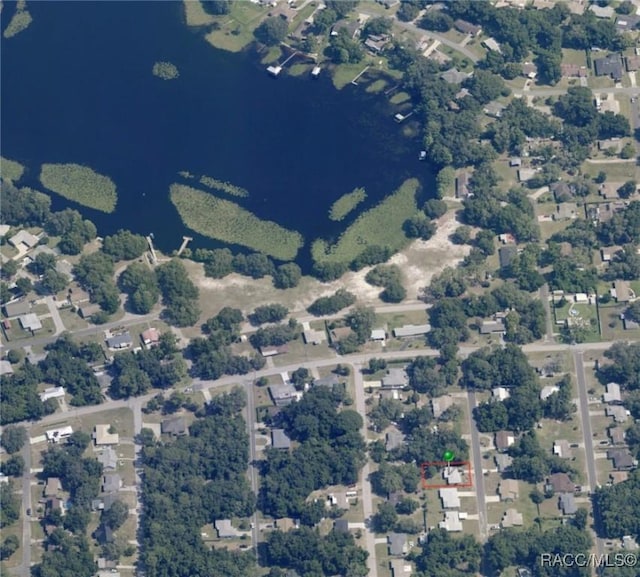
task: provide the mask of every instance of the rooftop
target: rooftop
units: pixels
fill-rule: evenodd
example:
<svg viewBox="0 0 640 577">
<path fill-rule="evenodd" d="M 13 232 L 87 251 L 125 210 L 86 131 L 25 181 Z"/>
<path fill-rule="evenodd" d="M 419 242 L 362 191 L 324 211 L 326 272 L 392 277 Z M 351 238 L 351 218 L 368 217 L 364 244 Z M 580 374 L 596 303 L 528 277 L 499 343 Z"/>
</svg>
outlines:
<svg viewBox="0 0 640 577">
<path fill-rule="evenodd" d="M 96 446 L 109 445 L 117 445 L 119 442 L 119 437 L 118 433 L 110 433 L 109 431 L 112 425 L 104 424 L 98 424 L 94 426 L 93 438 Z"/>
</svg>

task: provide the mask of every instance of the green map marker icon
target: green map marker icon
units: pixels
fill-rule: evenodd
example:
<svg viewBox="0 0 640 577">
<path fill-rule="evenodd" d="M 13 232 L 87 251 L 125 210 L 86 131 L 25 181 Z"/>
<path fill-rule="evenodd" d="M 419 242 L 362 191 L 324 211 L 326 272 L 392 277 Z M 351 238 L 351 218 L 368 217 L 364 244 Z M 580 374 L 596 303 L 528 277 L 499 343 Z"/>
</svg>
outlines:
<svg viewBox="0 0 640 577">
<path fill-rule="evenodd" d="M 454 454 L 452 451 L 448 450 L 447 449 L 444 453 L 443 457 L 445 462 L 449 463 L 453 461 L 454 459 Z"/>
</svg>

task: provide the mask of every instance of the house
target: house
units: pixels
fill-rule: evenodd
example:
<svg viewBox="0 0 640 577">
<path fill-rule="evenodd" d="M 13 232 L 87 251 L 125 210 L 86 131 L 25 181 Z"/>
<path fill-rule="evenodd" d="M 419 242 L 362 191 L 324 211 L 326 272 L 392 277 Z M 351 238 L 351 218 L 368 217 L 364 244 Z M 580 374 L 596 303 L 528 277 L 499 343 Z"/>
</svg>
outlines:
<svg viewBox="0 0 640 577">
<path fill-rule="evenodd" d="M 500 268 L 503 269 L 509 266 L 516 256 L 518 251 L 516 246 L 511 245 L 507 245 L 499 248 L 498 252 Z"/>
<path fill-rule="evenodd" d="M 438 527 L 447 531 L 452 532 L 459 532 L 463 529 L 459 511 L 444 511 L 444 520 L 439 522 Z"/>
<path fill-rule="evenodd" d="M 288 353 L 289 349 L 287 343 L 282 345 L 276 346 L 262 347 L 259 349 L 262 356 L 265 357 L 270 357 Z"/>
<path fill-rule="evenodd" d="M 385 433 L 385 449 L 388 451 L 401 447 L 405 440 L 405 435 L 399 431 L 393 430 Z"/>
<path fill-rule="evenodd" d="M 160 333 L 156 328 L 152 327 L 141 333 L 141 339 L 144 345 L 149 346 L 154 345 L 158 343 L 160 339 Z"/>
<path fill-rule="evenodd" d="M 487 115 L 493 118 L 500 118 L 505 107 L 503 104 L 494 101 L 489 103 L 483 108 L 483 112 Z"/>
<path fill-rule="evenodd" d="M 386 333 L 384 329 L 373 329 L 371 332 L 370 336 L 370 340 L 375 341 L 385 341 L 386 337 Z"/>
<path fill-rule="evenodd" d="M 611 444 L 616 445 L 625 445 L 625 430 L 621 427 L 612 427 L 608 429 L 608 434 L 611 441 Z"/>
<path fill-rule="evenodd" d="M 604 247 L 600 249 L 601 259 L 603 262 L 610 263 L 615 256 L 620 252 L 624 253 L 624 248 L 620 246 L 613 246 L 611 247 Z"/>
<path fill-rule="evenodd" d="M 630 72 L 640 70 L 640 55 L 634 55 L 625 57 L 625 62 L 626 70 Z"/>
<path fill-rule="evenodd" d="M 612 471 L 609 475 L 609 480 L 613 485 L 618 484 L 627 480 L 628 480 L 629 475 L 628 471 Z"/>
<path fill-rule="evenodd" d="M 554 473 L 548 477 L 547 482 L 547 487 L 555 493 L 573 493 L 575 490 L 575 485 L 567 473 Z"/>
<path fill-rule="evenodd" d="M 489 51 L 501 53 L 501 50 L 500 45 L 494 38 L 490 37 L 491 38 L 488 38 L 482 42 L 482 46 L 489 50 Z"/>
<path fill-rule="evenodd" d="M 568 183 L 559 181 L 561 182 L 552 183 L 549 187 L 554 196 L 554 199 L 559 203 L 567 201 L 573 197 L 573 191 L 571 187 Z"/>
<path fill-rule="evenodd" d="M 243 532 L 239 530 L 232 526 L 230 519 L 225 519 L 221 520 L 214 520 L 214 526 L 218 534 L 218 538 L 231 538 L 243 536 Z"/>
<path fill-rule="evenodd" d="M 373 34 L 368 36 L 364 43 L 365 46 L 374 54 L 378 54 L 383 51 L 390 41 L 392 37 L 388 34 L 374 35 Z"/>
<path fill-rule="evenodd" d="M 407 553 L 408 549 L 407 541 L 407 537 L 405 534 L 401 534 L 392 532 L 387 536 L 389 547 L 389 554 L 393 556 L 401 556 Z"/>
<path fill-rule="evenodd" d="M 271 432 L 272 447 L 276 449 L 289 449 L 291 446 L 291 439 L 287 435 L 283 429 L 273 429 Z"/>
<path fill-rule="evenodd" d="M 597 147 L 599 151 L 612 151 L 619 154 L 623 147 L 623 141 L 619 138 L 610 138 L 612 139 L 597 140 Z"/>
<path fill-rule="evenodd" d="M 559 392 L 559 387 L 558 387 L 554 385 L 547 385 L 542 388 L 542 389 L 540 393 L 540 399 L 544 401 L 545 400 L 547 399 L 552 395 L 557 392 Z"/>
<path fill-rule="evenodd" d="M 555 440 L 553 446 L 553 454 L 563 459 L 567 459 L 572 457 L 572 453 L 569 444 L 567 440 Z"/>
<path fill-rule="evenodd" d="M 516 510 L 517 509 L 509 508 L 504 514 L 500 525 L 504 528 L 523 525 L 523 515 Z"/>
<path fill-rule="evenodd" d="M 454 403 L 454 398 L 450 395 L 445 395 L 436 398 L 432 398 L 431 402 L 433 414 L 436 419 L 440 418 L 445 411 L 451 407 Z"/>
<path fill-rule="evenodd" d="M 622 402 L 621 395 L 620 385 L 616 383 L 612 382 L 606 385 L 606 391 L 603 396 L 603 403 L 614 404 L 612 403 L 618 404 Z"/>
<path fill-rule="evenodd" d="M 512 457 L 508 455 L 503 453 L 498 453 L 500 454 L 495 455 L 494 459 L 499 473 L 504 473 L 511 465 L 513 461 Z"/>
<path fill-rule="evenodd" d="M 575 500 L 575 495 L 572 493 L 564 493 L 560 495 L 559 499 L 558 508 L 562 511 L 563 515 L 574 515 L 577 511 L 577 506 Z"/>
<path fill-rule="evenodd" d="M 282 532 L 287 532 L 293 529 L 299 528 L 299 524 L 298 521 L 293 519 L 289 517 L 277 519 L 274 522 L 275 527 Z"/>
<path fill-rule="evenodd" d="M 630 319 L 625 318 L 624 315 L 621 315 L 624 330 L 635 330 L 640 329 L 640 323 L 637 322 Z"/>
<path fill-rule="evenodd" d="M 94 315 L 100 312 L 102 308 L 98 304 L 94 303 L 90 303 L 80 308 L 79 307 L 78 312 L 81 318 L 86 319 L 90 319 Z"/>
<path fill-rule="evenodd" d="M 444 488 L 439 488 L 439 497 L 441 498 L 444 509 L 456 509 L 460 508 L 460 499 L 457 488 L 453 487 L 448 487 Z"/>
<path fill-rule="evenodd" d="M 610 76 L 615 82 L 619 82 L 622 80 L 623 72 L 623 64 L 621 56 L 619 54 L 615 54 L 593 60 L 596 76 Z"/>
<path fill-rule="evenodd" d="M 179 436 L 186 435 L 188 431 L 187 423 L 184 417 L 177 416 L 170 418 L 166 419 L 161 422 L 161 434 L 167 434 L 173 436 Z"/>
<path fill-rule="evenodd" d="M 117 455 L 115 451 L 112 447 L 106 447 L 96 453 L 96 458 L 102 465 L 104 470 L 115 470 L 117 467 Z"/>
<path fill-rule="evenodd" d="M 626 449 L 611 449 L 607 451 L 607 459 L 611 460 L 615 469 L 618 470 L 631 470 L 636 464 L 632 454 Z"/>
<path fill-rule="evenodd" d="M 62 514 L 64 513 L 63 501 L 56 497 L 52 497 L 46 501 L 46 509 L 47 513 L 52 513 L 58 511 Z"/>
<path fill-rule="evenodd" d="M 509 161 L 509 166 L 512 167 L 521 167 L 522 165 L 522 159 L 519 157 L 511 157 Z"/>
<path fill-rule="evenodd" d="M 333 527 L 336 532 L 344 533 L 348 533 L 349 531 L 349 523 L 347 519 L 338 519 L 334 521 L 334 525 Z"/>
<path fill-rule="evenodd" d="M 0 376 L 13 374 L 14 372 L 13 368 L 10 362 L 6 360 L 0 360 Z"/>
<path fill-rule="evenodd" d="M 510 446 L 514 444 L 515 439 L 512 433 L 505 431 L 498 431 L 495 435 L 495 445 L 497 450 L 503 452 L 507 450 Z"/>
<path fill-rule="evenodd" d="M 407 564 L 405 560 L 401 559 L 391 559 L 389 562 L 392 577 L 410 577 L 412 573 L 412 569 L 411 565 Z"/>
<path fill-rule="evenodd" d="M 606 416 L 613 417 L 615 422 L 619 423 L 623 423 L 627 421 L 629 415 L 627 410 L 623 406 L 619 405 L 610 405 L 606 407 L 605 412 Z"/>
<path fill-rule="evenodd" d="M 31 306 L 28 302 L 23 300 L 11 303 L 5 304 L 3 308 L 4 308 L 4 312 L 7 317 L 14 317 L 27 314 L 31 311 Z"/>
<path fill-rule="evenodd" d="M 340 32 L 344 30 L 348 37 L 352 39 L 356 38 L 356 37 L 360 31 L 360 25 L 357 21 L 349 20 L 341 20 L 335 24 L 332 28 L 331 32 L 331 36 L 337 36 Z"/>
<path fill-rule="evenodd" d="M 56 497 L 61 493 L 62 487 L 60 479 L 56 477 L 49 477 L 46 481 L 45 488 L 43 493 L 45 498 Z"/>
<path fill-rule="evenodd" d="M 420 336 L 424 335 L 430 332 L 431 328 L 431 324 L 415 325 L 410 324 L 408 325 L 404 325 L 393 330 L 393 335 L 397 338 Z"/>
<path fill-rule="evenodd" d="M 536 174 L 538 170 L 531 168 L 521 168 L 517 171 L 518 181 L 521 182 L 525 182 L 533 178 Z"/>
<path fill-rule="evenodd" d="M 588 9 L 598 18 L 607 19 L 611 19 L 615 14 L 613 6 L 601 6 L 595 3 L 592 4 L 590 4 Z"/>
<path fill-rule="evenodd" d="M 586 66 L 582 66 L 577 64 L 560 64 L 561 72 L 562 77 L 576 77 L 580 78 L 587 77 L 588 72 Z"/>
<path fill-rule="evenodd" d="M 387 374 L 382 378 L 382 389 L 401 389 L 405 388 L 408 384 L 408 378 L 406 373 L 404 369 L 400 368 L 392 368 L 387 370 Z"/>
<path fill-rule="evenodd" d="M 568 220 L 572 220 L 578 218 L 578 208 L 577 204 L 573 203 L 566 202 L 556 205 L 556 210 L 553 216 L 553 220 L 557 221 Z"/>
<path fill-rule="evenodd" d="M 443 476 L 447 482 L 448 485 L 455 485 L 453 486 L 460 485 L 463 481 L 462 474 L 459 468 L 457 467 L 452 468 L 449 466 L 443 470 Z"/>
<path fill-rule="evenodd" d="M 640 547 L 634 538 L 630 535 L 624 535 L 622 538 L 622 548 L 626 550 L 638 550 Z"/>
<path fill-rule="evenodd" d="M 615 25 L 618 32 L 632 32 L 637 29 L 638 25 L 640 22 L 640 16 L 633 14 L 629 14 L 627 15 L 620 15 L 616 18 Z"/>
<path fill-rule="evenodd" d="M 463 199 L 467 198 L 469 195 L 468 182 L 469 184 L 469 173 L 465 172 L 461 172 L 456 178 L 455 185 L 455 194 L 456 198 Z"/>
<path fill-rule="evenodd" d="M 537 66 L 533 63 L 529 62 L 525 62 L 522 66 L 522 74 L 526 77 L 532 80 L 536 78 L 537 74 Z"/>
<path fill-rule="evenodd" d="M 290 404 L 294 399 L 298 398 L 298 394 L 293 385 L 289 384 L 284 384 L 280 385 L 272 385 L 268 387 L 270 395 L 275 405 L 280 407 Z"/>
<path fill-rule="evenodd" d="M 350 336 L 353 332 L 351 327 L 339 327 L 331 330 L 330 334 L 332 342 L 339 342 L 344 339 Z"/>
<path fill-rule="evenodd" d="M 122 486 L 122 480 L 119 474 L 114 472 L 111 472 L 103 475 L 102 490 L 103 493 L 113 493 L 118 491 Z"/>
<path fill-rule="evenodd" d="M 42 329 L 42 324 L 38 317 L 35 313 L 29 313 L 18 318 L 23 329 L 33 332 L 37 331 Z"/>
<path fill-rule="evenodd" d="M 9 239 L 9 243 L 21 252 L 25 252 L 34 247 L 38 244 L 39 240 L 36 236 L 32 234 L 25 230 L 20 230 L 18 233 Z"/>
<path fill-rule="evenodd" d="M 106 341 L 108 348 L 113 349 L 122 349 L 127 348 L 131 346 L 133 342 L 129 332 L 126 332 L 122 334 L 109 337 Z"/>
<path fill-rule="evenodd" d="M 617 280 L 614 284 L 614 288 L 615 294 L 611 294 L 615 299 L 617 303 L 623 303 L 625 304 L 631 301 L 635 297 L 628 281 Z"/>
<path fill-rule="evenodd" d="M 96 446 L 117 445 L 119 442 L 119 437 L 118 433 L 110 433 L 111 426 L 106 424 L 98 424 L 95 425 L 92 437 Z"/>
<path fill-rule="evenodd" d="M 514 479 L 503 479 L 500 483 L 498 488 L 498 492 L 501 501 L 514 501 L 519 498 L 519 494 L 518 481 Z"/>
<path fill-rule="evenodd" d="M 473 37 L 477 36 L 481 31 L 481 27 L 461 19 L 457 19 L 459 20 L 454 21 L 454 25 L 455 29 L 464 34 L 471 35 Z"/>
<path fill-rule="evenodd" d="M 460 71 L 456 68 L 452 68 L 440 74 L 440 77 L 446 82 L 450 84 L 460 84 L 470 77 L 471 74 Z"/>
<path fill-rule="evenodd" d="M 480 334 L 504 333 L 506 329 L 502 319 L 499 319 L 491 321 L 487 320 L 483 320 L 480 327 Z"/>
<path fill-rule="evenodd" d="M 492 397 L 498 400 L 499 401 L 503 401 L 508 398 L 509 398 L 510 394 L 509 390 L 504 387 L 496 387 L 492 389 Z"/>
<path fill-rule="evenodd" d="M 73 432 L 72 426 L 66 426 L 57 429 L 53 429 L 45 432 L 45 435 L 48 442 L 54 443 L 58 443 L 62 440 L 68 438 Z"/>
<path fill-rule="evenodd" d="M 42 402 L 45 402 L 50 399 L 55 398 L 64 398 L 65 392 L 64 388 L 60 386 L 56 387 L 48 387 L 39 395 Z"/>
<path fill-rule="evenodd" d="M 332 387 L 339 384 L 339 378 L 334 374 L 330 374 L 330 375 L 313 380 L 313 386 L 323 386 L 331 388 Z"/>
</svg>

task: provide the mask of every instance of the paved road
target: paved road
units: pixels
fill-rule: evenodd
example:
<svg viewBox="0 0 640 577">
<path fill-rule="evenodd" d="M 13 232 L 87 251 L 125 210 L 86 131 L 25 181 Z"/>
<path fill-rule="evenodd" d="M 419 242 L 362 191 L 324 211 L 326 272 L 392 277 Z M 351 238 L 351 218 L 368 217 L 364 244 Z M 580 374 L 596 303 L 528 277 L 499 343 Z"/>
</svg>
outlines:
<svg viewBox="0 0 640 577">
<path fill-rule="evenodd" d="M 26 514 L 27 509 L 32 509 L 33 505 L 31 501 L 31 445 L 28 440 L 22 449 L 21 454 L 24 461 L 24 470 L 22 478 L 22 505 L 23 509 L 21 513 L 23 519 L 22 542 L 22 562 L 19 571 L 19 575 L 27 577 L 31 574 L 31 518 Z"/>
<path fill-rule="evenodd" d="M 539 297 L 545 308 L 546 316 L 546 334 L 545 341 L 554 341 L 553 321 L 553 317 L 550 304 L 549 297 L 549 288 L 548 284 L 545 284 L 539 288 Z"/>
<path fill-rule="evenodd" d="M 139 436 L 142 429 L 142 401 L 140 398 L 130 399 L 130 406 L 133 412 L 134 432 L 134 462 L 136 493 L 136 503 L 135 507 L 136 513 L 136 526 L 135 539 L 137 544 L 137 538 L 139 534 L 140 520 L 141 515 L 142 481 L 141 475 L 142 469 L 141 454 L 142 446 L 139 440 Z"/>
<path fill-rule="evenodd" d="M 371 486 L 369 478 L 370 472 L 370 462 L 368 458 L 362 470 L 362 499 L 364 515 L 365 527 L 364 531 L 366 546 L 369 555 L 367 561 L 369 577 L 376 577 L 378 576 L 375 546 L 375 536 L 371 525 L 372 515 L 373 517 Z M 362 434 L 365 440 L 367 439 L 367 429 L 366 410 L 364 388 L 362 376 L 363 364 L 352 364 L 355 388 L 355 402 L 356 408 L 363 418 L 363 423 Z"/>
<path fill-rule="evenodd" d="M 479 529 L 480 537 L 481 541 L 485 541 L 488 537 L 488 521 L 485 492 L 483 470 L 482 464 L 483 460 L 479 438 L 479 433 L 473 415 L 473 411 L 477 406 L 477 401 L 475 393 L 470 391 L 467 395 L 469 414 L 468 416 L 472 442 L 472 447 L 473 467 L 475 474 L 475 487 L 478 505 Z"/>
<path fill-rule="evenodd" d="M 594 492 L 598 484 L 593 442 L 593 436 L 589 414 L 588 397 L 588 387 L 584 370 L 583 351 L 579 350 L 573 350 L 573 358 L 577 380 L 579 399 L 579 410 L 585 449 L 587 465 L 587 475 L 590 492 Z M 598 554 L 602 555 L 604 551 L 602 540 L 597 538 L 594 534 Z"/>
<path fill-rule="evenodd" d="M 636 158 L 625 159 L 615 158 L 610 159 L 586 159 L 585 163 L 586 162 L 592 164 L 604 164 L 604 165 L 608 164 L 631 163 L 636 163 Z"/>
<path fill-rule="evenodd" d="M 258 483 L 257 478 L 258 474 L 257 467 L 257 454 L 255 438 L 255 429 L 256 415 L 253 383 L 254 379 L 246 382 L 245 385 L 247 400 L 247 417 L 246 421 L 250 442 L 250 454 L 249 477 L 252 490 L 257 498 L 258 494 Z M 259 553 L 258 549 L 259 539 L 259 529 L 257 508 L 253 515 L 252 528 L 252 541 L 256 558 L 258 560 Z"/>
<path fill-rule="evenodd" d="M 552 88 L 537 88 L 530 90 L 514 89 L 512 93 L 516 96 L 545 97 L 550 96 L 556 96 L 563 95 L 567 93 L 566 89 Z M 640 96 L 640 87 L 608 87 L 610 88 L 592 89 L 592 92 L 599 94 L 620 94 L 630 96 Z"/>
<path fill-rule="evenodd" d="M 460 53 L 473 62 L 477 62 L 479 58 L 475 53 L 461 44 L 451 40 L 445 36 L 433 31 L 428 31 L 421 28 L 410 22 L 404 22 L 396 19 L 395 22 L 396 25 L 420 36 L 425 36 L 437 40 L 442 44 L 446 45 Z M 380 16 L 378 13 L 368 12 L 367 11 L 365 6 L 359 6 L 358 11 L 359 13 L 374 17 Z"/>
</svg>

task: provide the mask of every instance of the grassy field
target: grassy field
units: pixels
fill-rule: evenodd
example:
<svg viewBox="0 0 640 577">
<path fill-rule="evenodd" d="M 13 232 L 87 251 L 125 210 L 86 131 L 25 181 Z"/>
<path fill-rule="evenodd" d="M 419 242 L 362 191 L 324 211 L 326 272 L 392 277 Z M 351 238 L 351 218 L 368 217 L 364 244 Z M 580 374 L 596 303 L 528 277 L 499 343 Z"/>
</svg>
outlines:
<svg viewBox="0 0 640 577">
<path fill-rule="evenodd" d="M 239 52 L 254 40 L 253 32 L 260 22 L 267 10 L 264 8 L 247 1 L 232 3 L 230 13 L 226 15 L 217 17 L 213 17 L 213 21 L 219 25 L 219 29 L 211 30 L 205 37 L 208 42 L 217 48 L 233 52 Z"/>
<path fill-rule="evenodd" d="M 117 202 L 117 194 L 115 185 L 110 178 L 95 172 L 88 167 L 76 164 L 42 164 L 40 176 L 40 181 L 44 187 L 66 198 L 84 206 L 107 213 L 113 213 Z"/>
<path fill-rule="evenodd" d="M 202 235 L 230 243 L 242 245 L 282 260 L 293 260 L 303 244 L 303 237 L 297 232 L 286 229 L 274 222 L 262 220 L 233 202 L 217 198 L 204 192 L 184 185 L 175 184 L 170 187 L 172 202 L 178 211 L 185 225 Z"/>
<path fill-rule="evenodd" d="M 355 189 L 350 193 L 345 194 L 335 201 L 331 207 L 329 213 L 329 218 L 334 221 L 341 221 L 359 204 L 366 199 L 366 193 L 364 188 L 359 187 Z"/>
<path fill-rule="evenodd" d="M 623 183 L 628 180 L 634 179 L 638 180 L 640 176 L 640 168 L 633 162 L 623 162 L 605 163 L 607 164 L 584 162 L 581 169 L 586 176 L 593 177 L 597 175 L 600 171 L 604 171 L 607 175 L 608 181 Z"/>
<path fill-rule="evenodd" d="M 153 65 L 152 72 L 155 76 L 165 80 L 169 80 L 174 79 L 179 77 L 179 70 L 175 65 L 170 62 L 158 61 Z"/>
<path fill-rule="evenodd" d="M 370 65 L 372 63 L 363 61 L 358 63 L 352 63 L 340 64 L 333 69 L 332 78 L 334 85 L 337 89 L 342 89 L 352 81 L 366 66 Z"/>
<path fill-rule="evenodd" d="M 0 156 L 0 176 L 4 179 L 9 180 L 13 182 L 19 181 L 25 171 L 25 167 L 19 163 L 15 161 L 10 160 Z"/>
<path fill-rule="evenodd" d="M 399 189 L 390 195 L 376 206 L 360 215 L 357 220 L 343 232 L 336 244 L 329 246 L 324 240 L 319 239 L 314 242 L 312 248 L 312 256 L 316 262 L 342 262 L 349 263 L 362 253 L 365 248 L 370 245 L 388 247 L 396 252 L 409 241 L 402 230 L 403 223 L 417 212 L 416 198 L 415 197 L 418 186 L 417 180 L 411 179 L 404 182 Z"/>
</svg>

